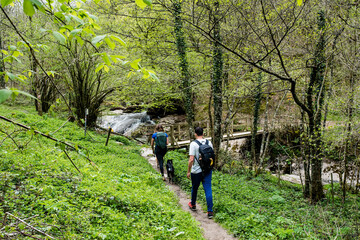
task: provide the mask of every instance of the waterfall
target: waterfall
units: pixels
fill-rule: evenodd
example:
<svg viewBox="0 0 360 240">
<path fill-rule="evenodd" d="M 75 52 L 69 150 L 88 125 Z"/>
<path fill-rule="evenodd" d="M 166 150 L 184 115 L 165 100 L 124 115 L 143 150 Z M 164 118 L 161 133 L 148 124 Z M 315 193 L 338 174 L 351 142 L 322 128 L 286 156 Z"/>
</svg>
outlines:
<svg viewBox="0 0 360 240">
<path fill-rule="evenodd" d="M 155 124 L 152 120 L 151 122 L 150 118 L 145 111 L 140 113 L 123 113 L 119 115 L 109 115 L 99 118 L 98 124 L 102 127 L 107 128 L 111 127 L 115 132 L 129 136 L 135 130 L 142 125 L 149 124 L 153 125 Z"/>
</svg>

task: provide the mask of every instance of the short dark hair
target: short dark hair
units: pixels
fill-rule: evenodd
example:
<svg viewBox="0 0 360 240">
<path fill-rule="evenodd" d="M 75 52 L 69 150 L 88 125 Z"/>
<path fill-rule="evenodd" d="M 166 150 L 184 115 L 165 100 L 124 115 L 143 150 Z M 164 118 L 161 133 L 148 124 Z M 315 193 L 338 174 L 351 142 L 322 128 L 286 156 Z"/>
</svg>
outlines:
<svg viewBox="0 0 360 240">
<path fill-rule="evenodd" d="M 202 136 L 203 134 L 203 128 L 199 127 L 197 127 L 195 128 L 195 132 L 198 136 Z"/>
</svg>

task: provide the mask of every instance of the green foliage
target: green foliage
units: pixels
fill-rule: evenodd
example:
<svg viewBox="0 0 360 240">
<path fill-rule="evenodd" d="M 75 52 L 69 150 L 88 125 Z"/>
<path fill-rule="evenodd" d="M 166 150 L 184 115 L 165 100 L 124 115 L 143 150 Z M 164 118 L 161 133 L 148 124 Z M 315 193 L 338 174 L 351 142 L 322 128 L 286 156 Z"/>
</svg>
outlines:
<svg viewBox="0 0 360 240">
<path fill-rule="evenodd" d="M 56 147 L 54 142 L 37 135 L 33 135 L 33 131 L 23 132 L 18 132 L 19 128 L 0 121 L 0 130 L 8 133 L 17 132 L 14 136 L 15 143 L 9 139 L 4 140 L 0 150 L 0 195 L 2 200 L 0 204 L 0 218 L 3 219 L 5 212 L 9 212 L 23 219 L 39 216 L 28 220 L 33 226 L 38 226 L 52 236 L 63 239 L 202 239 L 201 232 L 196 223 L 190 215 L 179 208 L 176 197 L 166 186 L 160 177 L 140 154 L 140 148 L 126 139 L 116 136 L 111 139 L 108 146 L 104 146 L 107 137 L 90 132 L 92 138 L 84 136 L 84 132 L 72 123 L 68 123 L 55 133 L 51 133 L 62 125 L 65 120 L 59 120 L 48 116 L 38 117 L 33 110 L 18 110 L 9 106 L 1 105 L 0 110 L 6 116 L 42 132 L 49 133 L 54 137 L 63 140 L 69 141 L 81 147 L 99 167 L 99 172 L 88 163 L 86 159 L 75 152 L 67 151 L 82 173 L 80 176 L 65 156 L 60 146 Z M 14 219 L 8 218 L 7 224 L 11 224 Z M 124 145 L 120 145 L 112 140 L 121 141 Z M 0 137 L 2 140 L 7 136 L 1 133 Z M 8 227 L 8 232 L 13 231 Z"/>
<path fill-rule="evenodd" d="M 214 171 L 212 180 L 214 204 L 215 220 L 231 231 L 234 235 L 240 239 L 332 239 L 336 237 L 343 239 L 352 239 L 356 238 L 358 220 L 360 216 L 358 211 L 359 199 L 355 196 L 351 196 L 345 204 L 343 208 L 340 208 L 341 202 L 340 196 L 335 198 L 336 202 L 332 206 L 330 191 L 327 192 L 327 199 L 315 206 L 311 205 L 303 199 L 302 194 L 301 186 L 286 182 L 282 182 L 280 187 L 277 183 L 278 179 L 268 174 L 260 175 L 255 178 L 249 179 L 240 172 L 234 175 L 226 174 L 218 171 Z M 191 189 L 191 183 L 185 176 L 187 165 L 187 154 L 179 152 L 168 152 L 166 158 L 173 159 L 176 177 L 176 181 L 180 184 L 183 189 L 190 193 Z M 206 207 L 205 195 L 201 187 L 198 194 L 199 202 Z M 340 187 L 336 187 L 336 191 L 340 191 Z M 329 187 L 325 185 L 325 190 Z"/>
</svg>

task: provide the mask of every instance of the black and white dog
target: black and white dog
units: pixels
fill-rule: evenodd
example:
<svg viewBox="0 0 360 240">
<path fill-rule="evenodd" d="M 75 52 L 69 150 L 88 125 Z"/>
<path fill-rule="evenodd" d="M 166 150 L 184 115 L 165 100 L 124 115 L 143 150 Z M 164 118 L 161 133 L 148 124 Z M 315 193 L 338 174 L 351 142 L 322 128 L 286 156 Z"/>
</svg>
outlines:
<svg viewBox="0 0 360 240">
<path fill-rule="evenodd" d="M 174 183 L 174 169 L 172 160 L 167 160 L 166 166 L 168 178 L 169 179 L 169 183 Z"/>
</svg>

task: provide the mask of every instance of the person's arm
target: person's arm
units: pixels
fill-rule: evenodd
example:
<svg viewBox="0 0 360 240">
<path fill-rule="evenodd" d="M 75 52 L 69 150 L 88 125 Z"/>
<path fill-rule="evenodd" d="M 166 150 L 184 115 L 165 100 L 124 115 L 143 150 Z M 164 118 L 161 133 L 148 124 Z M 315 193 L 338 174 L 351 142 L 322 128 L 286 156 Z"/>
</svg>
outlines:
<svg viewBox="0 0 360 240">
<path fill-rule="evenodd" d="M 151 147 L 154 154 L 154 138 L 152 138 L 151 141 Z"/>
<path fill-rule="evenodd" d="M 190 155 L 188 164 L 187 177 L 189 180 L 191 175 L 190 172 L 191 174 L 191 169 L 193 165 L 194 161 L 194 155 Z"/>
<path fill-rule="evenodd" d="M 169 143 L 169 138 L 167 136 L 167 146 Z"/>
</svg>

